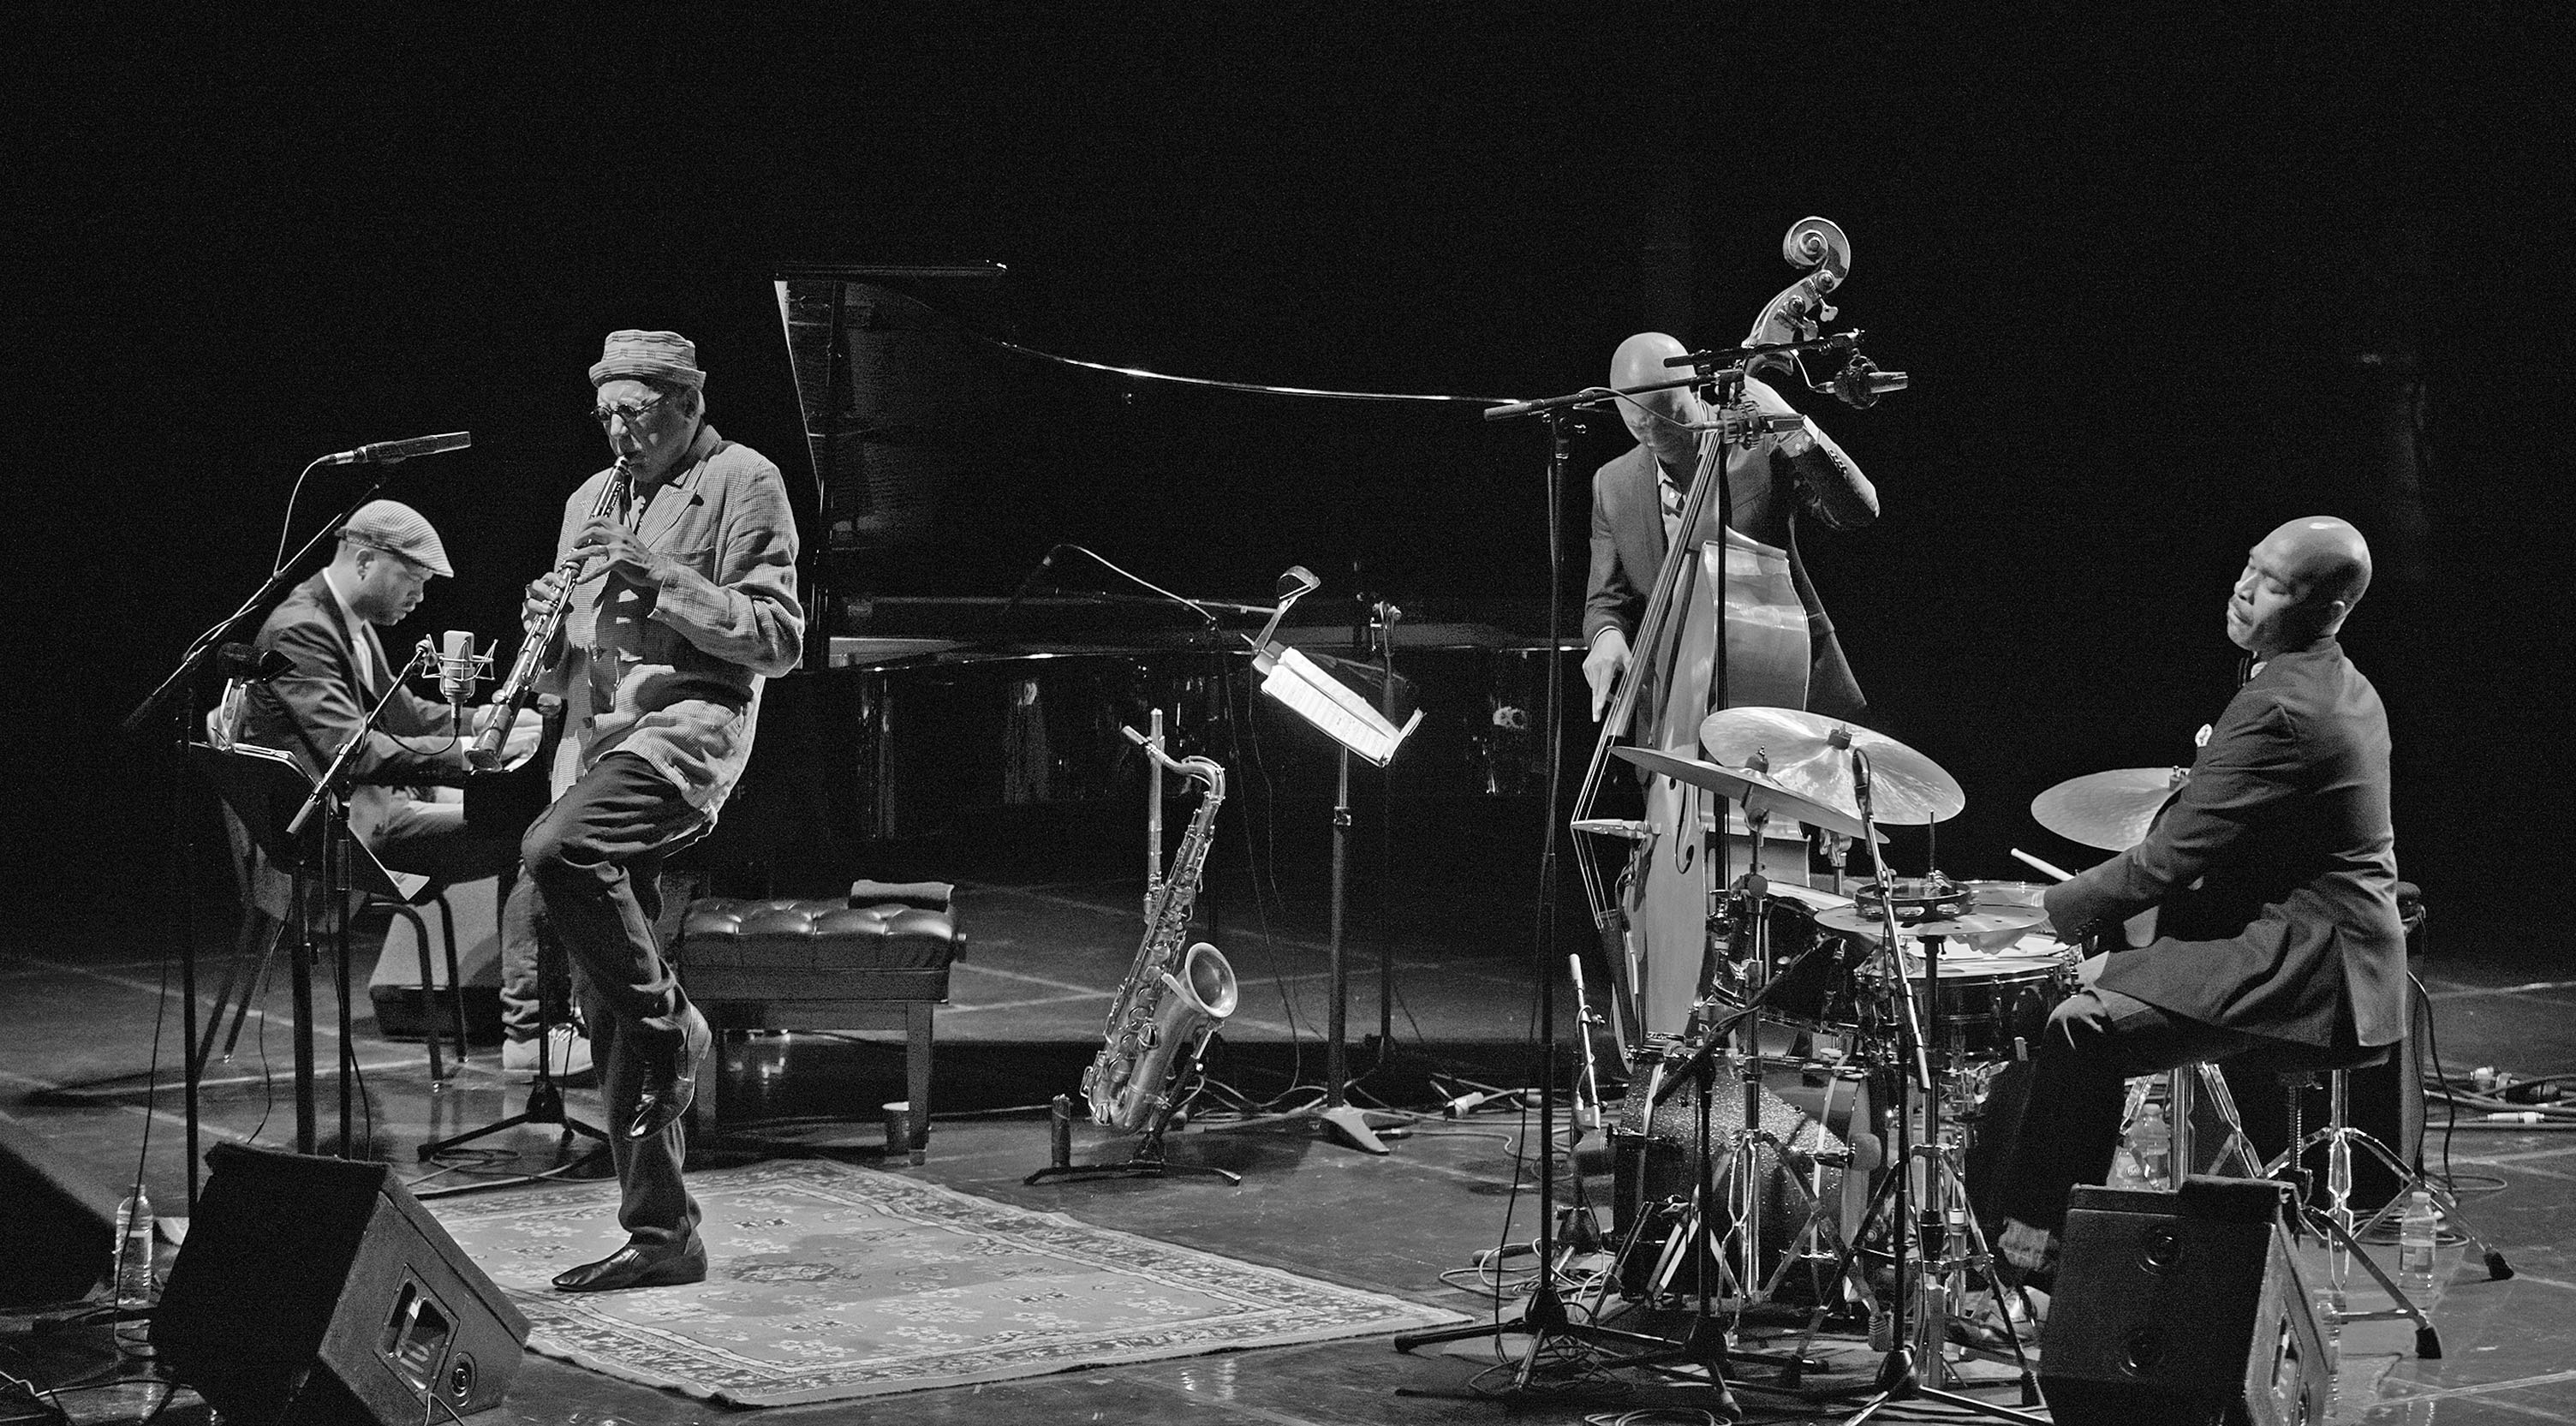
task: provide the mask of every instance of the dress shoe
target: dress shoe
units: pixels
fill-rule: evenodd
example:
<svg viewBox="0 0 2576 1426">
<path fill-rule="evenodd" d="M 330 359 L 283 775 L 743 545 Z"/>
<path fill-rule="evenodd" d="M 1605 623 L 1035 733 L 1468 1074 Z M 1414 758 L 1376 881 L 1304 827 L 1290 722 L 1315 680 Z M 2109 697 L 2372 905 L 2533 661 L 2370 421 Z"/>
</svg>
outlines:
<svg viewBox="0 0 2576 1426">
<path fill-rule="evenodd" d="M 703 1241 L 693 1235 L 685 1244 L 630 1243 L 605 1259 L 572 1268 L 551 1279 L 556 1291 L 589 1292 L 687 1284 L 702 1281 L 707 1273 L 708 1260 Z"/>
<path fill-rule="evenodd" d="M 559 1025 L 549 1029 L 546 1047 L 547 1070 L 551 1078 L 566 1085 L 589 1084 L 594 1074 L 593 1055 L 590 1042 L 571 1025 Z M 507 1076 L 517 1080 L 533 1079 L 539 1063 L 539 1039 L 532 1037 L 525 1040 L 506 1040 L 502 1047 L 501 1067 Z"/>
<path fill-rule="evenodd" d="M 1968 1293 L 1955 1305 L 1946 1330 L 1952 1343 L 1997 1355 L 2010 1355 L 2016 1338 L 2025 1353 L 2036 1352 L 2041 1344 L 2048 1304 L 2048 1294 L 2033 1289 L 2010 1290 L 2000 1304 L 1991 1292 L 1980 1290 Z"/>
<path fill-rule="evenodd" d="M 693 1101 L 697 1068 L 712 1046 L 712 1032 L 702 1013 L 693 1004 L 685 1011 L 679 1043 L 671 1055 L 645 1068 L 632 1119 L 625 1130 L 630 1140 L 655 1137 L 681 1118 Z"/>
</svg>

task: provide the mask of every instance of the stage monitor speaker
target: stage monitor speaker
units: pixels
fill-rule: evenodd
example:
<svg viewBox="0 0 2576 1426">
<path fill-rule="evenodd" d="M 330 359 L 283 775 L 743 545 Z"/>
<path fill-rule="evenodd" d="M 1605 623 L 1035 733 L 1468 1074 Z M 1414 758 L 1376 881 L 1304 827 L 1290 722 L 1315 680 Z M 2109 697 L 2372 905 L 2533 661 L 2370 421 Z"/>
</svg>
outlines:
<svg viewBox="0 0 2576 1426">
<path fill-rule="evenodd" d="M 121 1194 L 65 1163 L 16 1121 L 0 1119 L 0 1212 L 0 1307 L 22 1307 L 67 1302 L 84 1297 L 106 1274 L 114 1248 L 114 1218 Z"/>
<path fill-rule="evenodd" d="M 2178 1194 L 2078 1187 L 2067 1219 L 2039 1380 L 2054 1419 L 2100 1426 L 2323 1426 L 2333 1372 L 2284 1229 L 2286 1186 L 2272 1181 L 2192 1177 Z"/>
<path fill-rule="evenodd" d="M 497 1406 L 517 1370 L 530 1324 L 383 1166 L 220 1145 L 207 1154 L 211 1172 L 153 1320 L 152 1342 L 173 1378 L 194 1388 L 229 1421 L 251 1426 L 414 1426 Z"/>
</svg>

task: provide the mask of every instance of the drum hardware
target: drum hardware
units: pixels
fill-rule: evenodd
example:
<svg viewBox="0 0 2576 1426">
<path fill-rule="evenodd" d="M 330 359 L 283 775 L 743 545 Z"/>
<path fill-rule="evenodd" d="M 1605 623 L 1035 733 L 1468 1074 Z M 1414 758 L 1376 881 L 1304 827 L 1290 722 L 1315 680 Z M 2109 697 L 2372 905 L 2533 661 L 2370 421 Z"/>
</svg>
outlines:
<svg viewBox="0 0 2576 1426">
<path fill-rule="evenodd" d="M 1998 1304 L 2007 1298 L 1990 1246 L 1969 1205 L 1956 1131 L 1943 1114 L 1950 1064 L 1936 1073 L 1933 1047 L 1944 1044 L 1941 960 L 1947 933 L 1925 934 L 1964 913 L 1918 918 L 1913 936 L 1922 949 L 1924 993 L 1919 1004 L 1903 948 L 1896 894 L 1874 897 L 1880 983 L 1896 1004 L 1899 1056 L 1916 1103 L 1897 1115 L 1894 1161 L 1874 1190 L 1859 1233 L 1846 1243 L 1835 1277 L 1847 1276 L 1858 1244 L 1883 1211 L 1891 1220 L 1896 1289 L 1887 1296 L 1890 1348 L 1876 1377 L 1877 1391 L 1850 1420 L 1866 1421 L 1891 1402 L 1921 1398 L 2008 1421 L 2038 1423 L 2043 1419 L 1945 1389 L 1956 1382 L 1944 1358 L 1952 1312 L 1952 1282 L 1963 1273 L 1978 1273 Z M 1854 738 L 1846 745 L 1853 802 L 1868 830 L 1874 833 L 1875 751 Z M 2011 1340 L 2024 1406 L 2041 1404 L 2035 1373 L 2016 1335 Z M 1802 1355 L 1813 1341 L 1812 1325 L 1795 1350 Z M 1918 773 L 1911 780 L 1915 797 L 1923 783 Z"/>
<path fill-rule="evenodd" d="M 1728 920 L 1744 929 L 1733 933 L 1749 977 L 1744 1002 L 1695 1026 L 1696 1035 L 1678 1044 L 1679 1058 L 1654 1065 L 1644 1108 L 1650 1133 L 1653 1113 L 1687 1085 L 1694 1089 L 1695 1177 L 1689 1198 L 1639 1210 L 1602 1290 L 1622 1278 L 1634 1252 L 1664 1229 L 1656 1260 L 1638 1292 L 1649 1301 L 1670 1295 L 1687 1272 L 1694 1318 L 1685 1340 L 1655 1359 L 1696 1361 L 1715 1344 L 1721 1352 L 1727 1329 L 1718 1322 L 1721 1305 L 1738 1324 L 1749 1307 L 1772 1302 L 1801 1255 L 1801 1247 L 1838 1228 L 1843 1215 L 1824 1211 L 1822 1174 L 1826 1167 L 1842 1168 L 1820 1144 L 1809 1157 L 1815 1186 L 1787 1171 L 1797 1150 L 1764 1122 L 1760 1028 L 1763 1009 L 1787 978 L 1769 976 L 1771 895 L 1760 861 L 1769 806 L 1747 798 L 1755 862 L 1728 895 Z M 1764 1269 L 1765 1150 L 1800 1197 L 1801 1226 L 1767 1276 Z M 1712 1131 L 1718 1058 L 1727 1057 L 1741 1090 L 1741 1120 L 1726 1133 L 1726 1198 L 1721 1205 Z M 1788 1356 L 1737 1351 L 1732 1359 L 1779 1367 L 1788 1380 L 1821 1365 L 1801 1350 Z M 1799 965 L 1832 945 L 1821 938 L 1801 951 Z M 1832 1280 L 1859 1279 L 1848 1267 Z M 1759 766 L 1744 771 L 1759 780 Z"/>
</svg>

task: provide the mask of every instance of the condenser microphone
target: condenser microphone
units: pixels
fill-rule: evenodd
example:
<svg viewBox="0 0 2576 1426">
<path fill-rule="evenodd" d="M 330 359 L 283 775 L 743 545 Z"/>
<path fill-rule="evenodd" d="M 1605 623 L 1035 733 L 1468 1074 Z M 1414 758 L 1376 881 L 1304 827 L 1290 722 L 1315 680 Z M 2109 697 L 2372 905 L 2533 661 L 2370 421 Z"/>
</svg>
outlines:
<svg viewBox="0 0 2576 1426">
<path fill-rule="evenodd" d="M 1909 374 L 1901 371 L 1882 371 L 1866 358 L 1854 355 L 1830 384 L 1836 398 L 1854 409 L 1865 409 L 1875 404 L 1883 395 L 1906 389 L 1910 382 Z"/>
<path fill-rule="evenodd" d="M 438 653 L 438 681 L 442 697 L 451 705 L 460 705 L 472 697 L 476 685 L 477 661 L 472 645 L 472 636 L 469 631 L 449 630 L 444 633 L 444 643 Z"/>
<path fill-rule="evenodd" d="M 372 463 L 391 464 L 415 457 L 466 448 L 471 445 L 471 433 L 460 431 L 396 441 L 374 443 L 325 456 L 316 464 L 341 465 Z"/>
</svg>

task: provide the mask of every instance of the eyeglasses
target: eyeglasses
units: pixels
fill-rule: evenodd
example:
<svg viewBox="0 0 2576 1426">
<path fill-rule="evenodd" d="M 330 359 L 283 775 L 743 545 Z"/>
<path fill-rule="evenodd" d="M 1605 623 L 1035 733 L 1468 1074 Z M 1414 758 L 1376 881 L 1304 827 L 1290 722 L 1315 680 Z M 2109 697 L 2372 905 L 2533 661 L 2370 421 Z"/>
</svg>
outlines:
<svg viewBox="0 0 2576 1426">
<path fill-rule="evenodd" d="M 669 398 L 669 393 L 662 393 L 645 402 L 630 406 L 596 405 L 590 412 L 591 417 L 605 429 L 614 417 L 622 419 L 631 426 L 636 424 Z"/>
</svg>

